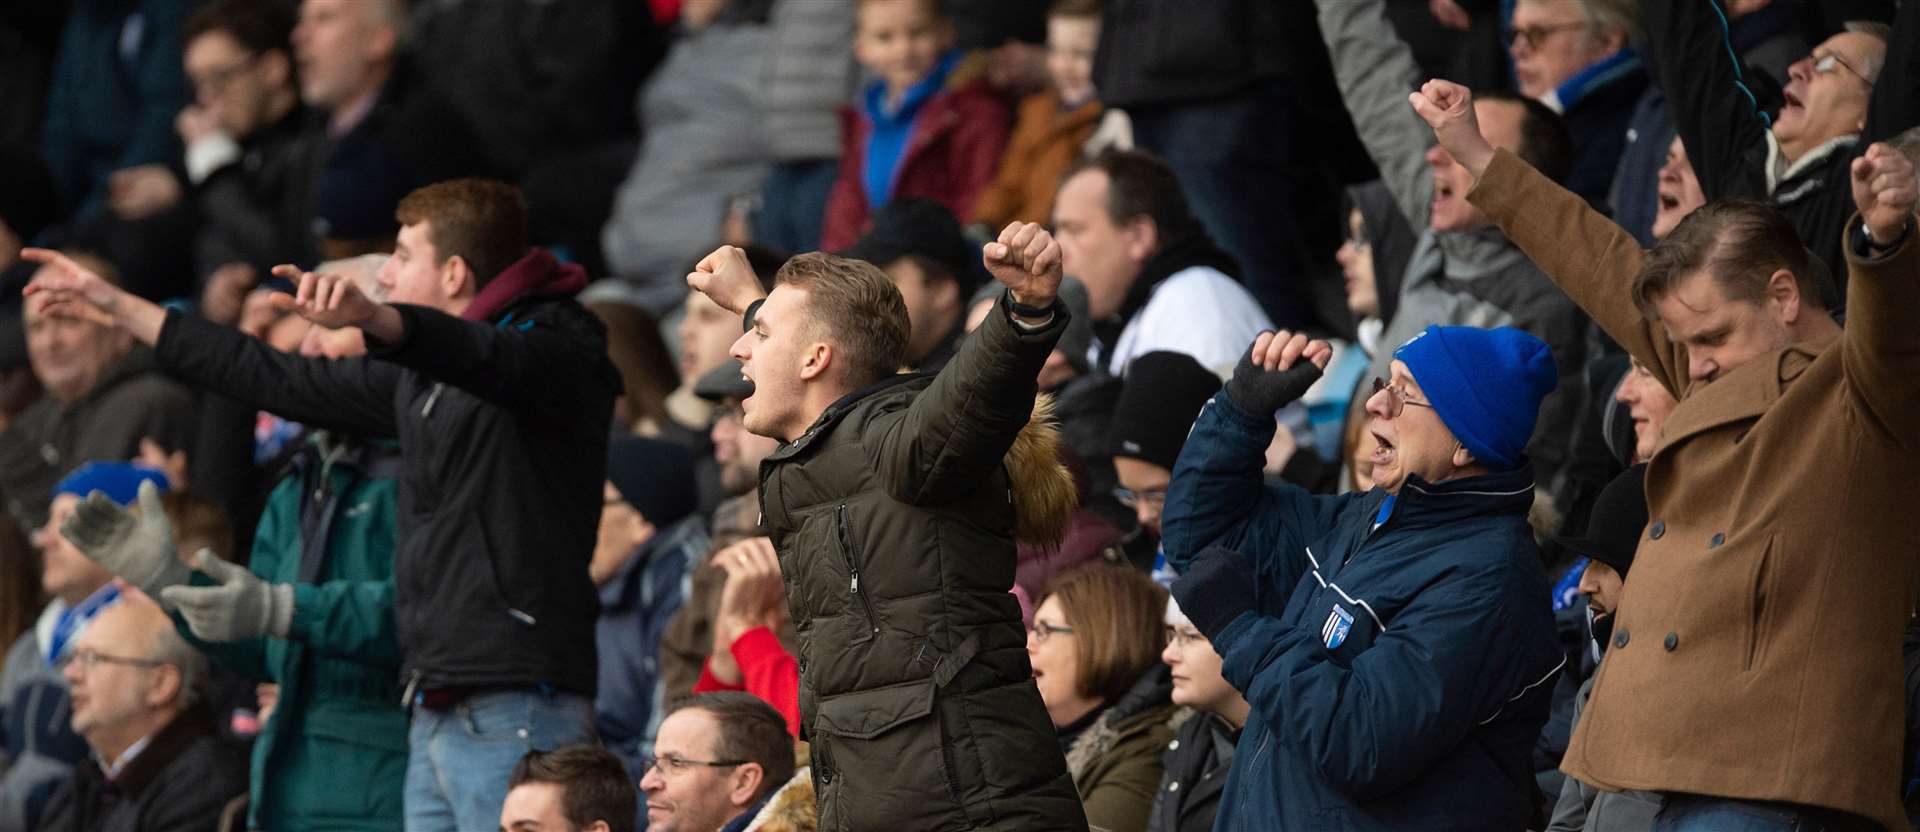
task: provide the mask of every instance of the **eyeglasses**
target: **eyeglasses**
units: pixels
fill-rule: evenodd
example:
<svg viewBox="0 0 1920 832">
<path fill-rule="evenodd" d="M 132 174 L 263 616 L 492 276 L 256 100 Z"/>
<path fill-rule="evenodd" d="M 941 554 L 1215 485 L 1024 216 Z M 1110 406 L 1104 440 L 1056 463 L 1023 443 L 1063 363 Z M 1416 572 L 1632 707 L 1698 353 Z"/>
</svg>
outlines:
<svg viewBox="0 0 1920 832">
<path fill-rule="evenodd" d="M 1384 391 L 1388 392 L 1389 402 L 1388 417 L 1398 417 L 1403 411 L 1405 406 L 1410 405 L 1432 408 L 1431 403 L 1412 399 L 1403 387 L 1391 384 L 1380 377 L 1375 377 L 1372 381 L 1372 388 L 1374 395 Z"/>
<path fill-rule="evenodd" d="M 1137 508 L 1142 504 L 1164 506 L 1167 495 L 1166 489 L 1145 490 L 1137 492 L 1123 487 L 1116 487 L 1112 493 L 1116 500 L 1127 508 Z"/>
<path fill-rule="evenodd" d="M 1844 68 L 1870 86 L 1873 82 L 1857 69 L 1834 53 L 1829 52 L 1823 55 L 1815 55 L 1811 53 L 1802 59 L 1811 61 L 1811 69 L 1818 74 L 1832 74 L 1837 68 Z"/>
<path fill-rule="evenodd" d="M 643 757 L 637 760 L 643 775 L 657 767 L 664 776 L 672 777 L 696 767 L 731 768 L 746 764 L 752 761 L 709 761 L 688 759 L 672 754 L 655 757 L 651 756 Z"/>
<path fill-rule="evenodd" d="M 1206 636 L 1195 629 L 1170 626 L 1164 626 L 1164 640 L 1169 644 L 1176 647 L 1184 647 L 1189 645 L 1210 644 Z"/>
<path fill-rule="evenodd" d="M 1074 632 L 1072 627 L 1051 624 L 1037 620 L 1028 628 L 1036 643 L 1046 643 L 1051 635 L 1057 633 L 1070 635 Z"/>
<path fill-rule="evenodd" d="M 1581 22 L 1532 26 L 1521 28 L 1509 28 L 1504 33 L 1504 41 L 1510 49 L 1519 41 L 1524 39 L 1529 49 L 1537 50 L 1546 39 L 1557 32 L 1586 28 L 1588 24 Z"/>
<path fill-rule="evenodd" d="M 97 665 L 104 663 L 124 665 L 150 669 L 162 666 L 167 662 L 138 658 L 117 656 L 79 647 L 68 652 L 56 662 L 56 669 L 63 671 L 70 665 L 77 664 L 83 671 L 92 672 Z"/>
</svg>

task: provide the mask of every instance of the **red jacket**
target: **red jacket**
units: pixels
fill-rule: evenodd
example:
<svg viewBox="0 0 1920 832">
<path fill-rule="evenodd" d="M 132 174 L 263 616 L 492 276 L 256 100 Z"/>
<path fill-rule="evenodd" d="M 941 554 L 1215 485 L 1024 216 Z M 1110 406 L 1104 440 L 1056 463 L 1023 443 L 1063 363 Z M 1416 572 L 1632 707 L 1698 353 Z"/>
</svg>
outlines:
<svg viewBox="0 0 1920 832">
<path fill-rule="evenodd" d="M 798 691 L 799 679 L 796 660 L 784 648 L 772 631 L 764 627 L 757 627 L 742 633 L 729 648 L 742 675 L 742 684 L 734 685 L 722 681 L 711 673 L 711 659 L 703 666 L 701 676 L 693 688 L 694 693 L 744 690 L 772 706 L 784 716 L 790 734 L 798 737 L 799 715 Z"/>
<path fill-rule="evenodd" d="M 895 180 L 892 198 L 923 197 L 938 201 L 960 218 L 971 218 L 976 200 L 993 179 L 1008 142 L 1012 118 L 1005 101 L 982 80 L 955 83 L 925 103 L 917 115 Z M 861 183 L 871 123 L 864 114 L 851 106 L 842 108 L 843 138 L 839 175 L 828 199 L 822 234 L 822 250 L 841 251 L 856 242 L 869 223 L 870 209 Z"/>
</svg>

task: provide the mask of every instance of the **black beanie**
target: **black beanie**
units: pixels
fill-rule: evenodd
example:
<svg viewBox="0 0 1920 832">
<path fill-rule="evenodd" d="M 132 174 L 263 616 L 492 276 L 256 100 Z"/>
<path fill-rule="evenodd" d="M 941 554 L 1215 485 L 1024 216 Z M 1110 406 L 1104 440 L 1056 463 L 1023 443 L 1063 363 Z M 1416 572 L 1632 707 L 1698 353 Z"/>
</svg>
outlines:
<svg viewBox="0 0 1920 832">
<path fill-rule="evenodd" d="M 609 445 L 608 478 L 625 501 L 640 513 L 647 522 L 659 528 L 665 528 L 693 513 L 697 508 L 693 453 L 680 443 L 642 437 L 615 438 Z"/>
<path fill-rule="evenodd" d="M 1190 356 L 1182 353 L 1161 351 L 1140 355 L 1129 364 L 1119 399 L 1115 406 L 1109 428 L 1108 447 L 1113 456 L 1134 458 L 1172 470 L 1200 408 L 1223 387 L 1221 380 Z"/>
</svg>

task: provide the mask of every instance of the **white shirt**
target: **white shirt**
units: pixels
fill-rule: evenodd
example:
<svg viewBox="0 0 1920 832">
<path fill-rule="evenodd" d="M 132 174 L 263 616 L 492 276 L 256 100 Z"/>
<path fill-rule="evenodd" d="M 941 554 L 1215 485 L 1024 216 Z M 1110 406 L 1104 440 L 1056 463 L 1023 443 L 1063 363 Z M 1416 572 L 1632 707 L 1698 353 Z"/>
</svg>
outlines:
<svg viewBox="0 0 1920 832">
<path fill-rule="evenodd" d="M 1171 274 L 1154 291 L 1147 303 L 1138 311 L 1123 329 L 1110 356 L 1105 358 L 1109 373 L 1121 377 L 1133 359 L 1149 352 L 1168 351 L 1186 354 L 1225 379 L 1261 331 L 1275 328 L 1254 297 L 1245 288 L 1215 268 L 1196 265 Z M 1093 364 L 1103 360 L 1096 353 Z"/>
</svg>

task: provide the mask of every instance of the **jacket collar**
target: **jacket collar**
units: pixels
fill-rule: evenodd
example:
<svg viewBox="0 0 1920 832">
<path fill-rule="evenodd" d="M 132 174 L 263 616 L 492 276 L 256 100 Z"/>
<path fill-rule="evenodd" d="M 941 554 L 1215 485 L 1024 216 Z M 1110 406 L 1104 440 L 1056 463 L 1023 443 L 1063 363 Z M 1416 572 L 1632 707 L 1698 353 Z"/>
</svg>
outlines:
<svg viewBox="0 0 1920 832">
<path fill-rule="evenodd" d="M 828 406 L 809 428 L 797 439 L 778 448 L 763 464 L 781 461 L 794 457 L 808 450 L 819 437 L 828 431 L 829 427 L 849 413 L 865 399 L 895 388 L 913 384 L 921 389 L 931 382 L 934 376 L 916 373 L 900 373 L 845 395 Z"/>
<path fill-rule="evenodd" d="M 461 315 L 463 319 L 476 321 L 489 320 L 522 302 L 549 297 L 572 297 L 587 286 L 586 271 L 577 264 L 563 264 L 543 249 L 535 248 L 522 258 L 509 266 L 485 285 Z"/>
<path fill-rule="evenodd" d="M 1757 418 L 1766 412 L 1804 371 L 1838 339 L 1838 333 L 1821 339 L 1791 345 L 1764 355 L 1728 373 L 1708 384 L 1691 384 L 1663 428 L 1660 449 L 1673 445 L 1683 438 L 1735 422 Z"/>
<path fill-rule="evenodd" d="M 131 798 L 138 798 L 142 792 L 199 739 L 212 734 L 213 730 L 211 722 L 199 707 L 189 707 L 178 715 L 155 735 L 148 744 L 107 786 Z M 103 783 L 107 782 L 99 764 L 86 765 L 82 770 L 85 774 Z"/>
<path fill-rule="evenodd" d="M 1430 484 L 1417 476 L 1411 476 L 1395 498 L 1395 505 L 1388 522 L 1398 525 L 1413 523 L 1431 525 L 1478 516 L 1507 515 L 1525 516 L 1534 502 L 1535 481 L 1530 465 L 1524 463 L 1512 470 Z"/>
<path fill-rule="evenodd" d="M 1124 327 L 1151 299 L 1162 283 L 1175 273 L 1198 266 L 1212 267 L 1231 278 L 1239 279 L 1240 270 L 1237 261 L 1222 249 L 1202 230 L 1196 230 L 1170 240 L 1143 264 L 1140 273 L 1128 289 L 1118 313 L 1107 320 L 1094 322 L 1096 340 L 1109 347 L 1117 340 Z"/>
</svg>

